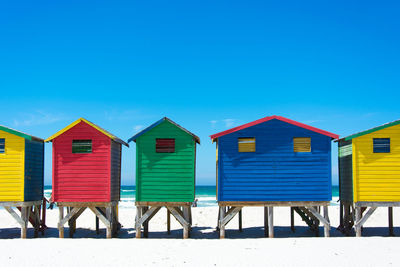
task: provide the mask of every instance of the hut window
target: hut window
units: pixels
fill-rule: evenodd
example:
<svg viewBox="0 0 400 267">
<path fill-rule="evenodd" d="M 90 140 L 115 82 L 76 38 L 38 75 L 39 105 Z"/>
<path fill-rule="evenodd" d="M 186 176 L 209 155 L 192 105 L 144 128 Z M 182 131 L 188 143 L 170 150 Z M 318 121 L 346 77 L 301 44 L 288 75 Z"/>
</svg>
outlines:
<svg viewBox="0 0 400 267">
<path fill-rule="evenodd" d="M 255 152 L 256 150 L 255 141 L 256 141 L 254 137 L 252 138 L 238 138 L 238 148 L 239 152 Z"/>
<path fill-rule="evenodd" d="M 5 153 L 5 139 L 4 138 L 0 138 L 0 153 L 3 153 L 1 154 Z"/>
<path fill-rule="evenodd" d="M 175 139 L 168 138 L 170 139 L 156 139 L 156 153 L 174 153 L 175 151 Z"/>
<path fill-rule="evenodd" d="M 296 137 L 294 138 L 293 139 L 293 146 L 294 152 L 311 152 L 311 138 L 305 137 Z"/>
<path fill-rule="evenodd" d="M 390 153 L 390 138 L 373 138 L 373 153 Z"/>
<path fill-rule="evenodd" d="M 91 153 L 92 151 L 92 140 L 73 140 L 72 145 L 72 153 Z"/>
</svg>

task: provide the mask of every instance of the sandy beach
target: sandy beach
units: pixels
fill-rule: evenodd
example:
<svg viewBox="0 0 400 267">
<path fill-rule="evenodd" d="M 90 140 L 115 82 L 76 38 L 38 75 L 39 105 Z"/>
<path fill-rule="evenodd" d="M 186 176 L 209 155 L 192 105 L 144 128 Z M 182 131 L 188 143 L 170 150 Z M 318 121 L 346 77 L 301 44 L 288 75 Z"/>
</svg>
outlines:
<svg viewBox="0 0 400 267">
<path fill-rule="evenodd" d="M 105 239 L 105 228 L 101 225 L 100 235 L 95 234 L 95 216 L 89 211 L 85 211 L 77 222 L 77 230 L 74 238 L 59 239 L 57 230 L 58 210 L 48 210 L 47 219 L 48 229 L 44 236 L 34 239 L 32 227 L 28 232 L 28 239 L 24 240 L 19 239 L 20 230 L 12 217 L 3 210 L 0 210 L 1 229 L 0 234 L 0 261 L 3 266 L 72 266 L 114 266 L 118 265 L 155 266 L 318 266 L 394 266 L 400 264 L 400 257 L 396 249 L 400 241 L 400 237 L 388 237 L 387 220 L 387 209 L 380 208 L 365 225 L 362 238 L 344 237 L 336 228 L 339 222 L 339 211 L 337 206 L 331 206 L 329 210 L 332 226 L 330 238 L 316 237 L 301 220 L 300 216 L 296 216 L 296 233 L 291 233 L 289 208 L 274 208 L 275 239 L 263 238 L 263 208 L 243 208 L 243 232 L 238 232 L 238 221 L 235 217 L 228 226 L 225 240 L 220 240 L 215 229 L 217 218 L 217 207 L 193 208 L 193 228 L 190 240 L 182 240 L 182 228 L 175 220 L 171 220 L 171 235 L 166 234 L 166 210 L 162 209 L 150 222 L 149 238 L 134 239 L 134 227 L 135 209 L 120 208 L 120 221 L 123 225 L 119 237 L 109 240 Z M 400 236 L 400 228 L 395 226 L 395 234 Z M 64 234 L 68 236 L 67 226 Z M 398 209 L 394 209 L 395 218 Z M 322 225 L 320 231 L 323 236 Z"/>
</svg>

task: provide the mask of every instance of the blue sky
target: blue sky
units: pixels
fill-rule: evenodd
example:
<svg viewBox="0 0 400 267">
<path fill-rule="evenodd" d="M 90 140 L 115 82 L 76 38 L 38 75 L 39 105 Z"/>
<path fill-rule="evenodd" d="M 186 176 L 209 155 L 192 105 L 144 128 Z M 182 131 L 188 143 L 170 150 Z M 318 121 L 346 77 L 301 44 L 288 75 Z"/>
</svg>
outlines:
<svg viewBox="0 0 400 267">
<path fill-rule="evenodd" d="M 169 117 L 199 136 L 202 142 L 198 149 L 197 184 L 215 184 L 215 145 L 211 144 L 208 135 L 269 115 L 281 115 L 341 135 L 346 135 L 400 118 L 399 100 L 400 94 L 400 19 L 398 15 L 399 5 L 398 1 L 214 1 L 114 1 L 1 1 L 0 6 L 0 76 L 1 124 L 45 138 L 80 117 L 84 117 L 126 140 L 139 130 L 164 116 Z M 123 151 L 122 184 L 134 183 L 134 165 L 135 145 Z M 45 184 L 51 183 L 51 144 L 46 144 Z M 333 180 L 337 184 L 337 146 L 333 145 Z"/>
</svg>

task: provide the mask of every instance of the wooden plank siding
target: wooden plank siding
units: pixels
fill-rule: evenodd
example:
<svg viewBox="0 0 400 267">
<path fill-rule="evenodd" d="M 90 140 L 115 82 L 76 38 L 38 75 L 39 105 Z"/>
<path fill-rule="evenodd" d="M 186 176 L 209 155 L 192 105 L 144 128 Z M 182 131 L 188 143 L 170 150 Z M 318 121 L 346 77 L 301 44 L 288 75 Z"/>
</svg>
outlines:
<svg viewBox="0 0 400 267">
<path fill-rule="evenodd" d="M 52 140 L 53 142 L 53 200 L 57 202 L 106 202 L 110 201 L 110 192 L 111 184 L 110 180 L 111 166 L 110 162 L 111 152 L 111 139 L 101 132 L 84 122 L 80 122 Z M 92 140 L 92 153 L 72 154 L 72 140 Z"/>
<path fill-rule="evenodd" d="M 136 158 L 137 162 L 136 183 L 136 201 L 151 201 L 174 202 L 190 202 L 194 201 L 195 174 L 195 141 L 192 136 L 167 120 L 160 124 L 145 133 L 136 139 Z M 156 138 L 175 138 L 175 152 L 171 153 L 156 153 Z"/>
<path fill-rule="evenodd" d="M 353 175 L 354 197 L 354 202 L 363 201 L 372 202 L 376 201 L 389 202 L 395 202 L 400 201 L 400 125 L 396 125 L 390 127 L 357 137 L 353 139 Z M 373 153 L 373 138 L 390 138 L 390 153 Z"/>
<path fill-rule="evenodd" d="M 0 201 L 24 201 L 24 170 L 25 148 L 25 138 L 0 130 L 0 138 L 5 138 L 5 153 L 0 153 Z"/>
<path fill-rule="evenodd" d="M 341 200 L 346 201 L 353 202 L 353 175 L 352 168 L 353 170 L 352 163 L 352 140 L 346 141 L 341 139 L 338 144 L 339 168 L 339 185 L 340 189 L 339 196 Z"/>
<path fill-rule="evenodd" d="M 278 120 L 274 119 L 222 136 L 218 137 L 218 201 L 331 201 L 331 137 Z M 242 153 L 238 151 L 238 139 L 244 137 L 256 137 L 256 151 L 251 153 Z M 294 152 L 293 137 L 311 137 L 311 152 Z"/>
<path fill-rule="evenodd" d="M 25 140 L 25 189 L 24 187 L 25 195 L 25 201 L 37 201 L 43 199 L 44 181 L 44 143 L 37 141 Z"/>
<path fill-rule="evenodd" d="M 114 201 L 119 201 L 120 199 L 121 174 L 121 153 L 122 145 L 112 140 L 111 143 L 111 196 L 111 200 Z"/>
</svg>

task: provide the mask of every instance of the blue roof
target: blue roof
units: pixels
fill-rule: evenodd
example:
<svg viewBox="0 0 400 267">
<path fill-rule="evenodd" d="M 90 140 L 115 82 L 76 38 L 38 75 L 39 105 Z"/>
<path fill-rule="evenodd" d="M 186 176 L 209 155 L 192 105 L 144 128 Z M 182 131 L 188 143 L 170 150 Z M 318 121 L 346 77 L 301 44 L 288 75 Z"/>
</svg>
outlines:
<svg viewBox="0 0 400 267">
<path fill-rule="evenodd" d="M 159 125 L 165 121 L 167 121 L 173 124 L 193 137 L 198 144 L 200 144 L 200 138 L 184 128 L 166 117 L 163 118 L 156 122 L 151 125 L 138 133 L 129 139 L 128 138 L 128 143 L 132 141 L 136 141 L 137 138 L 154 128 Z"/>
</svg>

